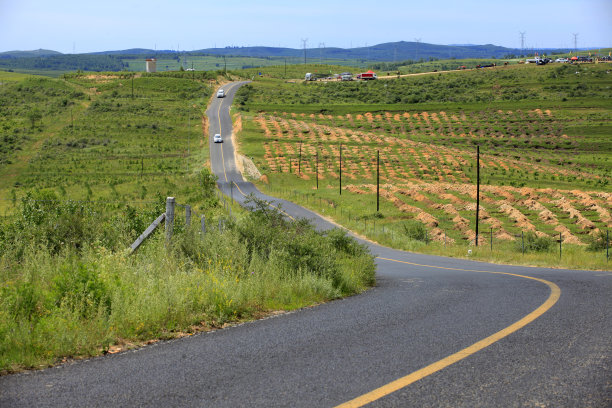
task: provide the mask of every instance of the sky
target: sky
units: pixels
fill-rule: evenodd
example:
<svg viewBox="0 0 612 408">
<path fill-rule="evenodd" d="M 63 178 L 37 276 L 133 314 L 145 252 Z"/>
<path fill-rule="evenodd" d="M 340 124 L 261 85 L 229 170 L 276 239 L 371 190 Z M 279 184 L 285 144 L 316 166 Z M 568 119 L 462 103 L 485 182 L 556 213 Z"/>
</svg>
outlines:
<svg viewBox="0 0 612 408">
<path fill-rule="evenodd" d="M 376 1 L 352 0 L 265 1 L 153 0 L 146 1 L 118 0 L 91 1 L 87 0 L 0 0 L 0 51 L 46 49 L 67 53 L 79 53 L 140 48 L 180 50 L 190 51 L 207 48 L 233 46 L 276 46 L 301 49 L 305 39 L 307 48 L 332 47 L 350 48 L 396 41 L 418 41 L 434 44 L 492 44 L 513 48 L 522 48 L 520 32 L 524 32 L 524 48 L 574 48 L 575 33 L 578 47 L 612 47 L 612 0 L 487 0 Z"/>
</svg>

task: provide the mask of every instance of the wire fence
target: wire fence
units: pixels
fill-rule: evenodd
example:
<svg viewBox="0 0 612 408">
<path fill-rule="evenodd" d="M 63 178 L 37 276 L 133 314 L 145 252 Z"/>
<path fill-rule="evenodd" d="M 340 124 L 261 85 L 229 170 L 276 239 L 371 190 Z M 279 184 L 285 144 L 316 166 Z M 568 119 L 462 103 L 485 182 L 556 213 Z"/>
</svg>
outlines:
<svg viewBox="0 0 612 408">
<path fill-rule="evenodd" d="M 477 243 L 474 232 L 469 238 L 464 236 L 458 237 L 458 233 L 449 234 L 439 227 L 429 228 L 419 221 L 420 227 L 413 231 L 411 220 L 385 220 L 381 213 L 375 213 L 367 215 L 361 215 L 356 211 L 349 208 L 345 208 L 336 201 L 318 196 L 314 193 L 306 193 L 291 189 L 279 188 L 268 185 L 267 188 L 270 193 L 305 203 L 307 207 L 314 208 L 319 211 L 325 216 L 330 216 L 347 229 L 353 231 L 380 242 L 395 246 L 402 241 L 411 240 L 427 245 L 440 245 L 445 248 L 453 246 L 466 246 L 469 252 L 474 248 L 488 249 L 492 252 L 496 250 L 508 250 L 508 246 L 512 244 L 512 249 L 519 252 L 523 255 L 536 252 L 557 252 L 561 260 L 565 249 L 568 244 L 561 233 L 555 236 L 545 236 L 530 230 L 523 230 L 510 234 L 503 230 L 487 227 L 479 230 Z M 611 244 L 609 230 L 602 231 L 603 237 L 593 239 L 594 244 L 587 246 L 594 254 L 603 252 L 607 263 L 611 258 L 610 249 Z"/>
</svg>

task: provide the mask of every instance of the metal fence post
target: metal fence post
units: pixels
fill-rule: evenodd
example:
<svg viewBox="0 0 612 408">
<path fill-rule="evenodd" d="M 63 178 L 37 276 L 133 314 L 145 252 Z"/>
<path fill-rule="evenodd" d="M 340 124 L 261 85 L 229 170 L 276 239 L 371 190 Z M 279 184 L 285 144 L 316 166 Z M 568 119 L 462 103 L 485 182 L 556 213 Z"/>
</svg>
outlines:
<svg viewBox="0 0 612 408">
<path fill-rule="evenodd" d="M 525 250 L 524 245 L 524 233 L 525 232 L 521 231 L 522 248 L 522 254 L 524 255 Z"/>
<path fill-rule="evenodd" d="M 609 257 L 609 230 L 607 230 L 606 233 L 606 260 L 608 263 Z"/>
<path fill-rule="evenodd" d="M 206 225 L 205 216 L 202 216 L 201 219 L 201 228 L 202 234 L 205 234 L 206 232 Z"/>
<path fill-rule="evenodd" d="M 190 227 L 191 223 L 191 207 L 190 205 L 186 205 L 185 208 L 185 215 L 186 219 L 185 224 L 186 222 L 186 227 Z"/>
<path fill-rule="evenodd" d="M 165 228 L 166 236 L 166 244 L 170 243 L 173 231 L 174 216 L 175 210 L 175 197 L 167 197 L 166 204 Z"/>
<path fill-rule="evenodd" d="M 562 234 L 560 231 L 559 236 L 559 246 L 560 254 L 560 258 L 561 260 L 562 252 Z"/>
<path fill-rule="evenodd" d="M 490 232 L 491 230 L 490 234 L 491 232 L 490 240 L 491 252 L 493 249 L 493 229 L 491 226 Z"/>
</svg>

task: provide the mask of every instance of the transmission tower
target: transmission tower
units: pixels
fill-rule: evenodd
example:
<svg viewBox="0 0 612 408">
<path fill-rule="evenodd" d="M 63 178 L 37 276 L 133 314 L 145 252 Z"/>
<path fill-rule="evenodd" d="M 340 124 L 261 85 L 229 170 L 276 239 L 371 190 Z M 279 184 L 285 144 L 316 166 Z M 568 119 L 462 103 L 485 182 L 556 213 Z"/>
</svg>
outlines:
<svg viewBox="0 0 612 408">
<path fill-rule="evenodd" d="M 572 34 L 574 37 L 574 49 L 577 54 L 577 40 L 579 33 L 574 33 Z"/>
<path fill-rule="evenodd" d="M 307 60 L 306 53 L 306 48 L 308 39 L 307 38 L 305 39 L 301 39 L 302 43 L 303 43 L 304 57 L 304 63 L 305 65 Z"/>
<path fill-rule="evenodd" d="M 416 44 L 415 53 L 415 61 L 419 60 L 418 59 L 418 53 L 419 43 L 421 42 L 421 38 L 416 38 L 414 39 L 417 45 Z"/>
<path fill-rule="evenodd" d="M 323 51 L 325 47 L 325 43 L 319 43 L 320 57 L 320 63 L 322 66 L 322 59 Z"/>
<path fill-rule="evenodd" d="M 521 53 L 523 56 L 524 52 L 524 47 L 525 33 L 527 32 L 519 32 L 521 40 Z"/>
</svg>

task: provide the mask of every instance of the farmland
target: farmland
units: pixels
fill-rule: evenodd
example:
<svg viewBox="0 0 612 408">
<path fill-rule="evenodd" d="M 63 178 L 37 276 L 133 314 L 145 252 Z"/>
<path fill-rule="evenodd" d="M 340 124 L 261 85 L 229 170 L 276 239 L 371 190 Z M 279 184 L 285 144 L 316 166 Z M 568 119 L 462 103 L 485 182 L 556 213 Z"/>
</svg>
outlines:
<svg viewBox="0 0 612 408">
<path fill-rule="evenodd" d="M 481 183 L 480 210 L 481 245 L 493 238 L 495 245 L 522 248 L 525 233 L 551 242 L 561 234 L 563 244 L 581 251 L 588 246 L 601 248 L 602 237 L 612 225 L 612 198 L 611 189 L 612 159 L 611 128 L 608 90 L 612 82 L 605 66 L 590 65 L 577 68 L 568 66 L 499 68 L 499 70 L 466 72 L 364 83 L 286 84 L 264 79 L 244 88 L 237 97 L 241 112 L 243 153 L 252 158 L 269 182 L 264 188 L 309 206 L 364 234 L 389 245 L 432 252 L 452 243 L 463 248 L 475 240 L 476 177 L 475 146 L 480 145 L 480 171 Z M 403 92 L 431 94 L 423 103 L 388 103 L 391 98 L 401 98 Z M 414 239 L 435 244 L 426 245 L 405 242 L 413 227 L 427 232 Z M 377 153 L 379 155 L 380 211 L 376 212 Z M 342 195 L 339 194 L 340 148 L 342 152 Z M 503 90 L 509 90 L 520 98 L 505 99 Z M 457 87 L 449 87 L 454 77 Z"/>
</svg>

